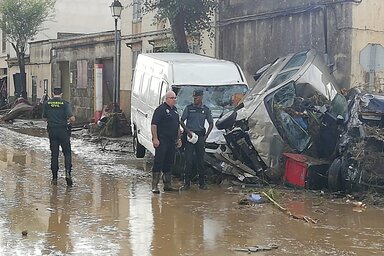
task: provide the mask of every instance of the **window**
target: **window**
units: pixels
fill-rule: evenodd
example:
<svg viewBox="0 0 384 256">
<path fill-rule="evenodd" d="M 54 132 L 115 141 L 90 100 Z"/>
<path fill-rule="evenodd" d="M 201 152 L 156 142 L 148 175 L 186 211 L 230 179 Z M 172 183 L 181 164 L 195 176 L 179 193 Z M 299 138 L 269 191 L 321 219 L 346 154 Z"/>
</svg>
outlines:
<svg viewBox="0 0 384 256">
<path fill-rule="evenodd" d="M 152 77 L 151 80 L 151 84 L 149 88 L 147 97 L 149 98 L 149 103 L 150 101 L 151 106 L 157 107 L 159 104 L 160 103 L 159 98 L 160 98 L 159 96 L 161 84 L 162 80 L 156 77 Z"/>
<path fill-rule="evenodd" d="M 242 84 L 236 85 L 210 86 L 197 86 L 193 85 L 183 86 L 173 86 L 173 90 L 177 95 L 178 99 L 176 105 L 178 109 L 181 113 L 187 105 L 192 103 L 193 101 L 192 95 L 194 90 L 199 89 L 204 90 L 203 104 L 207 105 L 210 109 L 214 118 L 216 118 L 234 108 L 233 96 L 237 96 L 241 95 L 241 97 L 246 93 L 248 89 L 246 85 Z"/>
<path fill-rule="evenodd" d="M 38 79 L 37 76 L 32 76 L 32 103 L 36 103 L 37 101 L 37 83 Z"/>
<path fill-rule="evenodd" d="M 141 95 L 145 95 L 147 91 L 147 89 L 149 85 L 151 77 L 148 74 L 144 73 L 144 74 L 141 87 Z"/>
<path fill-rule="evenodd" d="M 291 78 L 291 77 L 299 71 L 299 69 L 295 69 L 295 70 L 288 71 L 283 73 L 278 74 L 272 83 L 270 84 L 268 89 L 274 88 L 276 86 Z"/>
<path fill-rule="evenodd" d="M 133 22 L 135 23 L 141 21 L 142 16 L 141 5 L 141 0 L 133 0 Z"/>
<path fill-rule="evenodd" d="M 87 75 L 88 70 L 87 65 L 87 60 L 78 60 L 77 63 L 77 88 L 87 88 L 87 82 L 88 78 Z"/>
<path fill-rule="evenodd" d="M 284 67 L 283 70 L 289 69 L 292 68 L 299 67 L 303 65 L 307 57 L 307 52 L 309 51 L 307 51 L 299 53 L 292 57 Z"/>
<path fill-rule="evenodd" d="M 135 78 L 134 76 L 133 91 L 133 93 L 136 95 L 140 95 L 141 83 L 141 82 L 143 78 L 143 72 L 142 72 L 138 70 L 134 73 Z"/>
<path fill-rule="evenodd" d="M 295 102 L 299 99 L 296 94 L 294 83 L 290 81 L 290 83 L 276 91 L 276 92 L 268 96 L 265 100 L 268 112 L 271 118 L 274 123 L 276 128 L 283 139 L 287 141 L 288 144 L 299 152 L 303 152 L 308 146 L 311 141 L 311 138 L 307 130 L 308 129 L 308 125 L 307 121 L 301 116 L 292 114 L 296 111 L 302 111 L 297 108 L 301 106 Z"/>
<path fill-rule="evenodd" d="M 164 80 L 161 85 L 161 89 L 160 96 L 161 101 L 164 101 L 164 98 L 166 94 L 167 89 L 169 86 Z"/>
</svg>

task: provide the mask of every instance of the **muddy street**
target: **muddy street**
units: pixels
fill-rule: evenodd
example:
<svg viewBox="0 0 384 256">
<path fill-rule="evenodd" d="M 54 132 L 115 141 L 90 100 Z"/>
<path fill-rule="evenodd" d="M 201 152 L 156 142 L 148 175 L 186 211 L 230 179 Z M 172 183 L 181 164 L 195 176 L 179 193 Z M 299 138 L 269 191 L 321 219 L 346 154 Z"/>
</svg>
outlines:
<svg viewBox="0 0 384 256">
<path fill-rule="evenodd" d="M 150 179 L 151 159 L 137 160 L 130 153 L 115 151 L 101 151 L 99 145 L 84 140 L 78 137 L 72 139 L 74 187 L 67 189 L 64 174 L 61 170 L 57 187 L 51 185 L 49 141 L 41 131 L 25 135 L 25 130 L 16 131 L 0 126 L 0 255 L 149 255 L 158 256 L 181 255 L 247 255 L 247 251 L 236 251 L 236 249 L 259 245 L 271 250 L 251 253 L 255 255 L 380 255 L 384 249 L 384 236 L 383 209 L 368 205 L 366 209 L 357 209 L 343 198 L 331 198 L 316 192 L 287 190 L 280 203 L 297 216 L 308 216 L 318 221 L 316 224 L 287 216 L 270 203 L 240 206 L 239 202 L 247 192 L 231 185 L 211 185 L 209 191 L 201 191 L 194 185 L 190 191 L 163 193 L 154 196 L 150 191 Z M 275 243 L 279 248 L 266 247 Z"/>
</svg>

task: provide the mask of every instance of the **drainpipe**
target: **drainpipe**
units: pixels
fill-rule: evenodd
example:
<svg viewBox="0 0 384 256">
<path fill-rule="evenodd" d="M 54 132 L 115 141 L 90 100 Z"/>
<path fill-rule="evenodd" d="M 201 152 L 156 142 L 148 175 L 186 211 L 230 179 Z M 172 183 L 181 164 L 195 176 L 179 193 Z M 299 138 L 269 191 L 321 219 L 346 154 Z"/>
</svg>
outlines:
<svg viewBox="0 0 384 256">
<path fill-rule="evenodd" d="M 325 6 L 324 5 L 322 9 L 323 11 L 323 24 L 324 42 L 324 56 L 325 62 L 328 67 L 330 67 L 329 55 L 328 54 L 328 22 L 327 7 Z"/>
</svg>

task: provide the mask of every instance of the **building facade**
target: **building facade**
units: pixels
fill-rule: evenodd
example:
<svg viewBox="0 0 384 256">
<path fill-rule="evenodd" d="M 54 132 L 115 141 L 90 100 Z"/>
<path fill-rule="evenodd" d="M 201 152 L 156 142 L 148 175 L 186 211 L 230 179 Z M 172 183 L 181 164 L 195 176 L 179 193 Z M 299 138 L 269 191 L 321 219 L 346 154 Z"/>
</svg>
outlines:
<svg viewBox="0 0 384 256">
<path fill-rule="evenodd" d="M 56 1 L 55 10 L 51 18 L 50 16 L 47 21 L 42 24 L 41 29 L 31 42 L 40 42 L 57 38 L 57 33 L 76 33 L 81 34 L 112 30 L 114 24 L 111 16 L 109 7 L 110 3 L 103 0 L 93 0 L 91 5 L 88 0 L 62 0 Z M 1 42 L 0 53 L 0 90 L 2 85 L 5 84 L 7 97 L 12 100 L 19 95 L 15 95 L 15 85 L 13 81 L 13 75 L 19 72 L 15 52 L 9 42 L 7 42 L 5 34 L 0 29 L 0 38 Z M 27 74 L 27 86 L 29 93 L 32 93 L 32 83 L 34 83 L 33 78 Z M 27 60 L 31 50 L 27 47 Z M 32 101 L 32 94 L 28 94 L 28 99 Z M 49 59 L 49 55 L 43 57 Z M 33 47 L 36 47 L 41 44 L 39 43 Z M 50 84 L 50 77 L 48 81 Z"/>
<path fill-rule="evenodd" d="M 217 25 L 217 55 L 222 58 L 234 61 L 240 64 L 243 68 L 249 81 L 258 69 L 277 58 L 290 53 L 311 48 L 323 52 L 340 86 L 347 88 L 357 86 L 368 87 L 369 74 L 361 65 L 360 56 L 363 49 L 370 44 L 384 45 L 384 18 L 381 14 L 384 8 L 384 1 L 372 0 L 276 0 L 272 1 L 266 0 L 220 0 L 219 9 L 220 14 Z M 384 81 L 384 74 L 382 70 L 375 70 L 374 75 L 374 91 L 383 91 Z M 380 55 L 372 57 L 370 61 L 374 62 Z"/>
<path fill-rule="evenodd" d="M 125 8 L 122 13 L 121 20 L 121 43 L 120 88 L 120 103 L 122 110 L 126 113 L 128 118 L 130 117 L 130 105 L 131 85 L 133 77 L 133 72 L 138 54 L 143 53 L 157 52 L 162 51 L 171 45 L 171 40 L 172 36 L 170 26 L 168 21 L 163 21 L 159 23 L 154 23 L 155 13 L 142 13 L 142 0 L 122 0 L 121 2 Z M 208 37 L 206 32 L 202 32 L 198 37 L 188 37 L 188 44 L 191 52 L 197 53 L 209 56 L 215 56 L 215 44 Z"/>
<path fill-rule="evenodd" d="M 113 88 L 113 73 L 114 31 L 100 33 L 90 34 L 51 40 L 47 40 L 30 43 L 30 56 L 29 61 L 26 67 L 28 95 L 38 100 L 47 92 L 50 97 L 53 86 L 63 88 L 63 98 L 71 102 L 73 109 L 75 115 L 79 121 L 88 121 L 99 116 L 104 108 L 105 108 L 112 102 Z"/>
</svg>

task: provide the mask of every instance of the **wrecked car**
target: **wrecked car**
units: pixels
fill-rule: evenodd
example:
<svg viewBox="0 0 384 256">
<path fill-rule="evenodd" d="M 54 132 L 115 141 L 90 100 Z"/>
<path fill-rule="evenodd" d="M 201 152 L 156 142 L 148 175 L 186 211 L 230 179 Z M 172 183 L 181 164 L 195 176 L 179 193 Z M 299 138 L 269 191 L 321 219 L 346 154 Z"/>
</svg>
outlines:
<svg viewBox="0 0 384 256">
<path fill-rule="evenodd" d="M 329 189 L 335 191 L 342 190 L 350 192 L 369 189 L 384 190 L 384 171 L 383 167 L 384 163 L 384 96 L 361 93 L 357 88 L 353 88 L 347 93 L 348 105 L 348 113 L 349 119 L 344 128 L 337 147 L 337 155 L 328 170 L 328 181 Z"/>
<path fill-rule="evenodd" d="M 246 165 L 245 172 L 252 173 L 247 168 L 253 170 L 256 175 L 271 181 L 280 181 L 285 170 L 284 179 L 287 171 L 285 165 L 290 156 L 292 161 L 315 162 L 319 167 L 315 171 L 326 170 L 318 176 L 324 176 L 327 186 L 330 190 L 351 192 L 366 189 L 384 189 L 384 183 L 384 128 L 384 96 L 364 93 L 355 88 L 348 90 L 339 90 L 320 54 L 313 50 L 308 50 L 283 57 L 261 69 L 257 74 L 258 78 L 254 87 L 245 95 L 241 104 L 232 111 L 225 114 L 217 121 L 216 126 L 220 129 L 226 130 L 225 137 L 228 145 L 232 152 L 231 158 Z M 322 179 L 315 180 L 308 178 L 311 182 L 322 183 Z M 306 181 L 307 177 L 300 177 Z"/>
<path fill-rule="evenodd" d="M 261 70 L 255 85 L 244 97 L 240 105 L 232 111 L 225 114 L 215 123 L 218 128 L 226 130 L 225 137 L 229 146 L 233 153 L 232 157 L 248 166 L 256 172 L 258 176 L 273 180 L 281 179 L 284 161 L 283 153 L 290 152 L 306 155 L 313 157 L 332 160 L 335 156 L 339 136 L 342 131 L 342 127 L 348 118 L 347 101 L 345 97 L 339 93 L 339 89 L 324 62 L 322 56 L 314 50 L 307 50 L 278 59 Z"/>
</svg>

